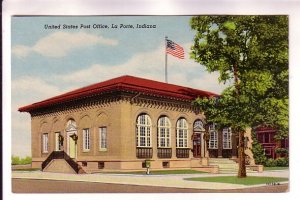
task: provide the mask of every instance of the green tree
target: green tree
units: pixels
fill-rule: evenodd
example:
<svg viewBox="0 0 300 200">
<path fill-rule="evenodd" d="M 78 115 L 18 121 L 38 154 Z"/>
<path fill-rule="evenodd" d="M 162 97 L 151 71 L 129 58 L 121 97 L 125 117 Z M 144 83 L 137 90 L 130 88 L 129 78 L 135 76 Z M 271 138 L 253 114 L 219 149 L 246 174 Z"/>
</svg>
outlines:
<svg viewBox="0 0 300 200">
<path fill-rule="evenodd" d="M 244 146 L 244 133 L 246 128 L 264 124 L 272 126 L 278 130 L 278 138 L 282 138 L 287 137 L 288 133 L 288 16 L 198 16 L 191 18 L 190 24 L 192 29 L 196 31 L 192 47 L 191 58 L 204 66 L 208 72 L 220 72 L 219 81 L 222 83 L 230 82 L 231 86 L 225 89 L 219 98 L 203 99 L 198 99 L 194 102 L 205 113 L 208 122 L 213 122 L 222 125 L 231 126 L 235 133 L 239 135 L 239 168 L 238 177 L 246 177 Z"/>
</svg>

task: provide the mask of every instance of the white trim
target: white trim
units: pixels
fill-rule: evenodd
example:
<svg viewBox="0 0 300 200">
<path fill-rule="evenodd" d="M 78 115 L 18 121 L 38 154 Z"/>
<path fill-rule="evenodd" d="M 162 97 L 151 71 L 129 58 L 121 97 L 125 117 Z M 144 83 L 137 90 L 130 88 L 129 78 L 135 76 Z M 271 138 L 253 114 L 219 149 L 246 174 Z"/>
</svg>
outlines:
<svg viewBox="0 0 300 200">
<path fill-rule="evenodd" d="M 188 148 L 189 144 L 188 146 L 188 129 L 187 120 L 185 118 L 181 118 L 177 120 L 176 127 L 176 148 Z M 181 132 L 182 130 L 182 137 L 179 137 L 179 135 Z M 182 140 L 182 147 L 180 144 Z"/>
<path fill-rule="evenodd" d="M 90 129 L 88 128 L 84 128 L 83 130 L 82 128 L 83 136 L 83 152 L 89 152 L 90 150 L 91 141 L 90 138 Z"/>
<path fill-rule="evenodd" d="M 59 138 L 60 132 L 55 132 L 55 151 L 61 151 L 59 142 Z"/>
<path fill-rule="evenodd" d="M 42 152 L 44 153 L 48 153 L 49 143 L 49 137 L 48 133 L 43 133 L 42 136 Z"/>
<path fill-rule="evenodd" d="M 101 127 L 99 127 L 98 131 L 99 129 L 99 151 L 107 151 L 107 127 L 105 126 Z M 103 130 L 105 130 L 105 139 L 104 141 L 105 147 L 102 147 L 102 141 L 103 143 L 102 138 L 103 140 L 102 136 Z"/>
<path fill-rule="evenodd" d="M 205 131 L 203 123 L 203 121 L 199 119 L 198 119 L 194 121 L 193 130 L 194 132 L 198 132 Z"/>
<path fill-rule="evenodd" d="M 223 142 L 223 149 L 232 149 L 232 133 L 231 128 L 224 128 L 222 132 Z"/>
<path fill-rule="evenodd" d="M 210 133 L 209 142 L 208 149 L 218 149 L 218 133 L 215 129 L 215 124 L 213 124 L 209 126 L 209 135 Z"/>
<path fill-rule="evenodd" d="M 168 117 L 167 116 L 163 116 L 158 119 L 158 129 L 157 133 L 158 143 L 158 147 L 163 148 L 170 148 L 171 146 L 171 123 Z M 162 137 L 162 131 L 160 130 L 164 130 L 164 137 Z M 164 145 L 161 145 L 161 140 L 164 141 Z M 164 121 L 162 121 L 162 124 L 161 124 L 161 120 L 162 120 L 164 119 Z"/>
<path fill-rule="evenodd" d="M 152 147 L 152 124 L 150 116 L 146 114 L 140 114 L 137 119 L 136 131 L 137 143 L 137 147 Z M 141 139 L 145 138 L 143 139 L 145 139 L 144 144 L 145 145 L 141 145 Z M 141 134 L 141 133 L 143 133 L 142 137 Z M 144 131 L 141 131 L 142 130 Z"/>
</svg>

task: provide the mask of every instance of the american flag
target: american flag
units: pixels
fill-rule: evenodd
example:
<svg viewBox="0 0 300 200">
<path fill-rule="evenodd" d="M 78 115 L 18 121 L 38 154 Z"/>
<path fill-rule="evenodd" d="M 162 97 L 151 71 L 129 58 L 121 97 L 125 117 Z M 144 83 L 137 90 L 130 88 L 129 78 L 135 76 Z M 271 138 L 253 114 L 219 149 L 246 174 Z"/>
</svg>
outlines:
<svg viewBox="0 0 300 200">
<path fill-rule="evenodd" d="M 183 47 L 182 47 L 174 42 L 168 39 L 166 39 L 166 53 L 170 54 L 181 59 L 184 59 L 184 51 Z"/>
</svg>

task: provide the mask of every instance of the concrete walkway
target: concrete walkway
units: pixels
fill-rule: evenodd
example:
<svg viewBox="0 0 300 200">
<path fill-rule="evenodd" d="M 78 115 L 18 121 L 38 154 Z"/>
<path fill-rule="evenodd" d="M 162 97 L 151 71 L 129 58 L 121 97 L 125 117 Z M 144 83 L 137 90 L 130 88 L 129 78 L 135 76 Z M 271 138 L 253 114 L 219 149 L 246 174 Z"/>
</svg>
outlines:
<svg viewBox="0 0 300 200">
<path fill-rule="evenodd" d="M 203 182 L 197 181 L 190 181 L 184 180 L 185 178 L 198 177 L 226 176 L 233 176 L 233 174 L 195 174 L 173 175 L 144 175 L 122 174 L 71 174 L 53 173 L 37 171 L 28 172 L 22 171 L 12 171 L 12 178 L 32 179 L 53 180 L 75 181 L 86 182 L 110 183 L 121 184 L 139 185 L 146 186 L 172 187 L 179 188 L 206 189 L 239 189 L 252 187 L 265 186 L 265 184 L 248 186 L 235 184 Z M 284 177 L 289 178 L 289 170 L 283 170 L 281 171 L 266 171 L 262 173 L 248 173 L 248 176 L 261 176 Z"/>
</svg>

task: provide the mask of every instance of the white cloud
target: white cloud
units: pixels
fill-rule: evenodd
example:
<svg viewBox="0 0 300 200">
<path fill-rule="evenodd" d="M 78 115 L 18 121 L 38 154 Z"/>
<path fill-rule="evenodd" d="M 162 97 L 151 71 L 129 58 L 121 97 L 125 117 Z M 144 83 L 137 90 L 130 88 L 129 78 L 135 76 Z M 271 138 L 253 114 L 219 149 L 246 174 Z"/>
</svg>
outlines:
<svg viewBox="0 0 300 200">
<path fill-rule="evenodd" d="M 99 36 L 82 32 L 73 33 L 65 32 L 55 32 L 37 41 L 35 45 L 31 47 L 22 45 L 17 45 L 12 48 L 12 53 L 17 56 L 21 58 L 27 57 L 29 53 L 34 52 L 43 56 L 48 57 L 63 57 L 65 56 L 74 49 L 83 48 L 94 45 L 101 45 L 114 46 L 118 44 L 118 41 L 113 39 L 105 38 L 103 36 Z"/>
<path fill-rule="evenodd" d="M 12 53 L 18 57 L 23 58 L 27 57 L 30 52 L 32 51 L 31 48 L 23 45 L 17 45 L 12 48 Z"/>
<path fill-rule="evenodd" d="M 147 78 L 163 82 L 165 81 L 165 62 L 164 45 L 162 44 L 160 48 L 150 52 L 141 52 L 136 54 L 123 64 L 112 66 L 97 64 L 91 65 L 90 67 L 71 73 L 64 75 L 60 75 L 55 78 L 60 81 L 68 84 L 75 83 L 79 86 L 83 86 L 113 78 L 124 75 L 130 75 Z M 172 55 L 168 55 L 168 82 L 174 84 L 186 86 L 194 88 L 206 90 L 219 93 L 226 87 L 218 84 L 218 73 L 214 73 L 210 74 L 204 70 L 204 67 L 190 59 L 188 54 L 189 49 L 185 48 L 186 52 L 185 60 L 183 60 L 173 57 Z M 184 47 L 189 47 L 191 44 L 183 44 Z"/>
<path fill-rule="evenodd" d="M 59 94 L 60 90 L 55 86 L 51 85 L 45 81 L 39 78 L 35 77 L 22 77 L 16 80 L 12 80 L 12 85 L 11 83 L 12 91 L 12 97 L 16 96 L 24 98 L 23 104 L 24 103 L 31 103 L 34 101 L 39 101 L 52 96 L 55 94 Z"/>
<path fill-rule="evenodd" d="M 35 102 L 40 101 L 53 96 L 60 94 L 62 91 L 57 87 L 48 83 L 42 79 L 31 77 L 22 77 L 12 81 L 11 87 L 12 94 L 11 92 L 12 100 L 12 154 L 24 157 L 25 156 L 31 156 L 31 130 L 30 115 L 27 113 L 22 113 L 18 112 L 18 108 Z"/>
</svg>

